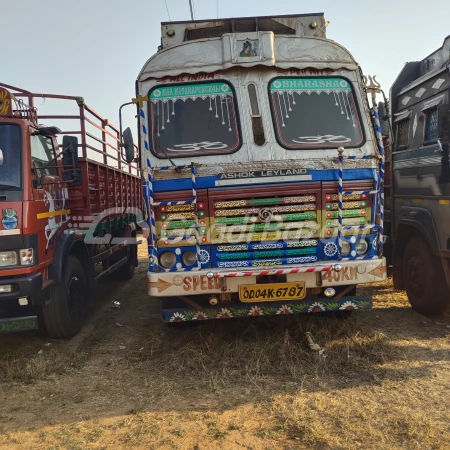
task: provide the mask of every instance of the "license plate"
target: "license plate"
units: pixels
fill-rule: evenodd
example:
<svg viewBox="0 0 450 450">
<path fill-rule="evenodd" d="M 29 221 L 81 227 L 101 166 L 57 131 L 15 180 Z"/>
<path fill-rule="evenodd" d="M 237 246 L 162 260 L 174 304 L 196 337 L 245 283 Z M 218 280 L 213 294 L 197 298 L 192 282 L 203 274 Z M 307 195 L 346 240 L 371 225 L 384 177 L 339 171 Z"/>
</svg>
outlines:
<svg viewBox="0 0 450 450">
<path fill-rule="evenodd" d="M 239 297 L 241 302 L 265 302 L 283 300 L 300 300 L 306 297 L 306 293 L 305 282 L 297 282 L 295 283 L 278 283 L 254 285 L 245 285 L 239 286 Z"/>
</svg>

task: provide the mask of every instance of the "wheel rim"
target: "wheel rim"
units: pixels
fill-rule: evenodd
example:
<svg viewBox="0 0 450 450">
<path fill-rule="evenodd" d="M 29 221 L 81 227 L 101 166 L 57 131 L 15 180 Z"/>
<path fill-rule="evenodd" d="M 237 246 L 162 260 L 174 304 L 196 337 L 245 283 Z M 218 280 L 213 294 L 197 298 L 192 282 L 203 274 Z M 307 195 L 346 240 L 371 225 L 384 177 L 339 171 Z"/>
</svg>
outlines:
<svg viewBox="0 0 450 450">
<path fill-rule="evenodd" d="M 70 279 L 67 293 L 69 314 L 72 320 L 76 321 L 80 318 L 81 310 L 84 297 L 84 290 L 83 283 L 75 276 Z"/>
<path fill-rule="evenodd" d="M 407 278 L 408 282 L 407 285 L 410 289 L 414 296 L 419 298 L 423 297 L 426 291 L 427 281 L 427 271 L 424 266 L 423 262 L 419 255 L 415 255 L 410 257 L 408 261 L 407 272 Z"/>
</svg>

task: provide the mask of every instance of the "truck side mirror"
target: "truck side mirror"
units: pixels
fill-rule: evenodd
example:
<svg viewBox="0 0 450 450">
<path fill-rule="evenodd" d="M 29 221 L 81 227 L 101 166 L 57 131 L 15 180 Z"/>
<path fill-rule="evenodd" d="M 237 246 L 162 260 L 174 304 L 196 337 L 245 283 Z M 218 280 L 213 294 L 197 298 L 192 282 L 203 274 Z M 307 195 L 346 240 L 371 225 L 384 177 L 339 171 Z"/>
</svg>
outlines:
<svg viewBox="0 0 450 450">
<path fill-rule="evenodd" d="M 122 147 L 125 151 L 125 156 L 124 160 L 128 163 L 130 163 L 134 161 L 135 157 L 135 151 L 133 138 L 132 133 L 130 128 L 129 127 L 124 130 L 124 131 L 122 135 Z M 123 158 L 123 153 L 122 156 Z"/>
<path fill-rule="evenodd" d="M 69 166 L 73 166 L 74 169 L 78 168 L 78 138 L 75 136 L 69 136 L 65 135 L 67 136 L 63 136 L 62 146 L 63 156 L 63 164 L 65 167 Z"/>
<path fill-rule="evenodd" d="M 63 173 L 63 179 L 68 182 L 67 187 L 73 187 L 78 186 L 82 184 L 82 174 L 81 169 L 78 169 L 79 162 L 78 159 L 78 138 L 75 136 L 70 136 L 64 135 L 62 143 L 62 156 L 63 164 L 65 169 Z M 66 168 L 70 167 L 70 169 Z"/>
<path fill-rule="evenodd" d="M 381 129 L 382 135 L 388 137 L 390 136 L 389 129 L 389 118 L 387 108 L 384 102 L 379 102 L 378 107 L 378 111 Z"/>
</svg>

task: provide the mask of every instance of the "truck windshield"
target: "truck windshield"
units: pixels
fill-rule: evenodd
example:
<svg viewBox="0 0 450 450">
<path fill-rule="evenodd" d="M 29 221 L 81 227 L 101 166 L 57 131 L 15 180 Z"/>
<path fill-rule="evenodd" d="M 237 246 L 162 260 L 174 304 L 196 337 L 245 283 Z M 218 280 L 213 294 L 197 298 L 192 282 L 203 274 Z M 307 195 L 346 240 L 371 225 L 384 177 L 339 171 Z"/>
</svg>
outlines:
<svg viewBox="0 0 450 450">
<path fill-rule="evenodd" d="M 363 135 L 351 85 L 346 79 L 336 77 L 332 78 L 310 77 L 312 78 L 277 78 L 272 81 L 269 88 L 273 117 L 277 134 L 278 143 L 287 149 L 326 148 L 334 148 L 340 145 L 351 147 L 360 145 L 363 140 Z"/>
<path fill-rule="evenodd" d="M 165 86 L 158 86 L 150 91 L 150 118 L 152 137 L 152 153 L 160 158 L 218 154 L 228 154 L 237 150 L 241 145 L 237 114 L 237 110 L 234 93 L 230 85 L 224 82 L 202 83 Z"/>
<path fill-rule="evenodd" d="M 19 126 L 12 124 L 0 124 L 0 189 L 21 189 L 21 131 Z"/>
</svg>

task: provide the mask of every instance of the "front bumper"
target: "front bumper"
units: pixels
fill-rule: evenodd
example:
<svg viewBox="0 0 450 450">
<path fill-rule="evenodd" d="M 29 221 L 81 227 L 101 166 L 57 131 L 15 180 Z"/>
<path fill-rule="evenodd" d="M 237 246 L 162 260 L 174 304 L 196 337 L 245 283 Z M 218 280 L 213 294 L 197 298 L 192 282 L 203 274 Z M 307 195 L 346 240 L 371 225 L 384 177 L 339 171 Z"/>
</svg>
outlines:
<svg viewBox="0 0 450 450">
<path fill-rule="evenodd" d="M 241 284 L 257 284 L 257 277 L 264 275 L 286 275 L 286 282 L 305 282 L 305 288 L 340 286 L 378 282 L 385 280 L 387 276 L 386 260 L 384 257 L 369 260 L 343 261 L 336 261 L 331 264 L 326 263 L 309 266 L 278 266 L 250 271 L 232 272 L 222 269 L 194 270 L 187 272 L 164 272 L 160 273 L 148 272 L 148 292 L 150 296 L 161 297 L 232 293 L 237 293 Z M 341 270 L 337 271 L 339 265 Z"/>
<path fill-rule="evenodd" d="M 162 310 L 162 318 L 164 322 L 175 322 L 200 321 L 214 319 L 243 318 L 274 315 L 285 315 L 307 313 L 340 312 L 364 309 L 370 309 L 372 306 L 372 301 L 370 297 L 362 296 L 349 296 L 336 301 L 329 299 L 293 301 L 285 301 L 266 303 L 250 303 L 228 304 L 218 307 L 209 307 L 205 308 L 200 311 L 189 307 L 187 304 L 185 308 L 168 309 Z"/>
<path fill-rule="evenodd" d="M 27 297 L 31 305 L 37 305 L 41 303 L 43 298 L 42 289 L 42 274 L 38 272 L 33 274 L 15 277 L 0 277 L 0 285 L 13 285 L 13 291 L 6 293 L 0 293 L 0 303 L 5 300 L 17 299 L 23 297 Z"/>
</svg>

